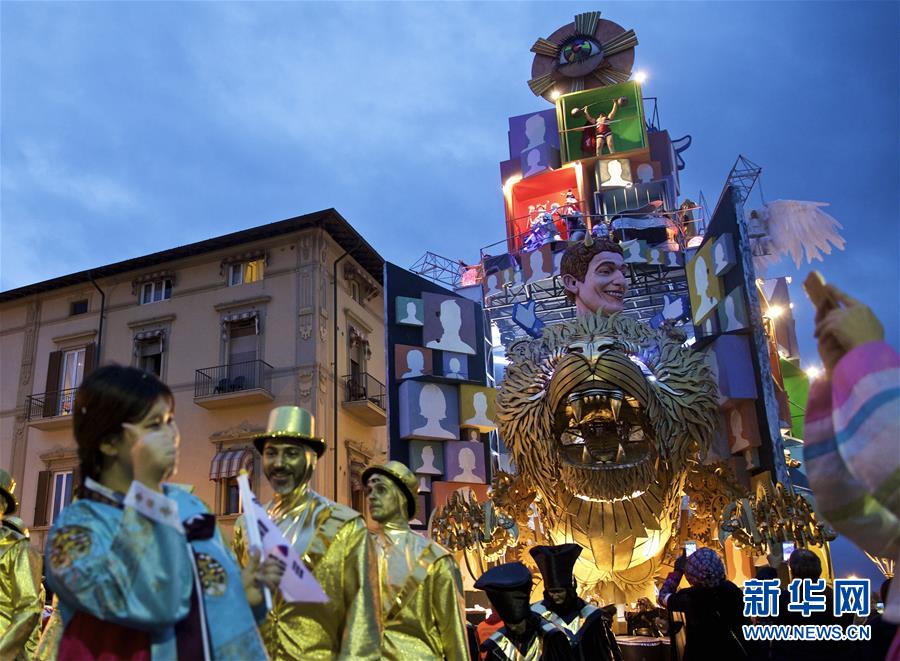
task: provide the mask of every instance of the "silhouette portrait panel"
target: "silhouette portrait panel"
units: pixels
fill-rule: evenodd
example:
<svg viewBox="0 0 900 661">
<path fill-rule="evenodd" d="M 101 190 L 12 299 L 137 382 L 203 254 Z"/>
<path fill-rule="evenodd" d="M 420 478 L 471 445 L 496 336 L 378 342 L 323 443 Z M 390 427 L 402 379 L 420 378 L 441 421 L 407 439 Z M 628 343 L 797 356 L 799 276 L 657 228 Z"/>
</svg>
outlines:
<svg viewBox="0 0 900 661">
<path fill-rule="evenodd" d="M 715 240 L 712 247 L 713 267 L 714 275 L 721 276 L 728 272 L 732 267 L 736 265 L 736 258 L 734 246 L 730 233 L 724 233 Z"/>
<path fill-rule="evenodd" d="M 454 482 L 483 483 L 487 480 L 484 460 L 484 447 L 481 443 L 461 442 L 449 442 L 444 444 L 446 475 L 447 479 Z"/>
<path fill-rule="evenodd" d="M 443 371 L 443 375 L 447 378 L 451 378 L 463 380 L 468 380 L 468 358 L 466 354 L 462 354 L 446 351 L 442 353 Z"/>
<path fill-rule="evenodd" d="M 497 389 L 489 387 L 470 385 L 460 385 L 460 427 L 473 428 L 486 433 L 497 428 L 496 419 L 496 403 Z"/>
<path fill-rule="evenodd" d="M 394 375 L 397 380 L 416 377 L 433 374 L 433 358 L 432 351 L 426 348 L 408 345 L 398 345 L 395 345 L 395 368 Z"/>
<path fill-rule="evenodd" d="M 701 328 L 703 324 L 715 311 L 722 297 L 721 280 L 714 274 L 712 252 L 713 242 L 708 242 L 702 246 L 688 263 L 686 269 L 691 303 L 693 324 Z"/>
<path fill-rule="evenodd" d="M 555 149 L 559 150 L 559 139 L 558 126 L 555 107 L 539 112 L 516 116 L 509 118 L 509 140 L 510 158 L 514 159 L 524 152 L 540 145 L 546 145 Z"/>
<path fill-rule="evenodd" d="M 438 442 L 418 441 L 413 440 L 409 444 L 409 462 L 411 470 L 418 475 L 441 476 L 444 471 L 444 460 L 442 444 Z"/>
<path fill-rule="evenodd" d="M 441 440 L 454 440 L 459 438 L 459 412 L 458 393 L 455 386 L 407 380 L 399 386 L 400 430 L 401 439 L 413 438 Z"/>
<path fill-rule="evenodd" d="M 728 332 L 742 330 L 748 328 L 748 317 L 743 294 L 743 287 L 738 286 L 728 294 L 718 308 L 718 315 L 720 332 Z"/>
<path fill-rule="evenodd" d="M 468 354 L 476 354 L 475 311 L 475 304 L 467 299 L 428 293 L 423 294 L 425 317 L 423 336 L 425 346 L 429 348 Z"/>
<path fill-rule="evenodd" d="M 395 298 L 396 310 L 396 323 L 402 325 L 423 326 L 424 322 L 424 307 L 422 299 L 399 296 Z"/>
<path fill-rule="evenodd" d="M 560 164 L 559 152 L 546 143 L 528 149 L 521 153 L 520 158 L 522 178 L 526 178 L 538 174 L 546 170 L 559 168 Z"/>
<path fill-rule="evenodd" d="M 724 410 L 725 424 L 729 442 L 729 448 L 732 454 L 736 454 L 752 448 L 760 447 L 761 443 L 757 421 L 755 403 L 751 400 L 740 400 Z"/>
<path fill-rule="evenodd" d="M 618 159 L 600 160 L 597 164 L 597 171 L 601 187 L 631 187 L 633 184 L 633 180 L 631 168 L 629 160 L 625 158 Z"/>
</svg>

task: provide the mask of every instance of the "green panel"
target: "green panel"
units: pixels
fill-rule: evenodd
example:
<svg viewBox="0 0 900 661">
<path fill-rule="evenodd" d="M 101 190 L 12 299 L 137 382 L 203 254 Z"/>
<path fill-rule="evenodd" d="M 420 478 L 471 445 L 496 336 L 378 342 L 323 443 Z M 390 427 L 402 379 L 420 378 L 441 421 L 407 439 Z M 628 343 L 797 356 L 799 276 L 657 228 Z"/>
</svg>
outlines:
<svg viewBox="0 0 900 661">
<path fill-rule="evenodd" d="M 627 104 L 619 108 L 614 119 L 609 123 L 614 139 L 616 153 L 648 148 L 648 144 L 642 94 L 640 86 L 636 81 L 628 81 L 624 83 L 582 91 L 561 96 L 557 101 L 557 116 L 561 134 L 560 141 L 562 162 L 594 157 L 595 153 L 585 154 L 581 150 L 582 130 L 577 130 L 587 125 L 583 112 L 571 115 L 572 109 L 589 106 L 589 111 L 594 118 L 600 112 L 608 113 L 611 109 L 614 100 L 624 96 L 628 100 Z"/>
<path fill-rule="evenodd" d="M 806 373 L 786 360 L 782 359 L 780 361 L 784 386 L 789 400 L 791 420 L 791 435 L 796 438 L 802 438 L 805 412 L 807 404 L 809 388 L 809 380 Z"/>
</svg>

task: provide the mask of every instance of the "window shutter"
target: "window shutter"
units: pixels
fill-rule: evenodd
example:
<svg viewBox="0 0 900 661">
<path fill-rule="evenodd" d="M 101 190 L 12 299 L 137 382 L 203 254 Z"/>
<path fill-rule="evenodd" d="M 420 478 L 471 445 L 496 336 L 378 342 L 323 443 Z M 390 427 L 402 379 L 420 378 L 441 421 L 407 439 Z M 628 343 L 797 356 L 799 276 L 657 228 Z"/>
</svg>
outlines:
<svg viewBox="0 0 900 661">
<path fill-rule="evenodd" d="M 43 417 L 51 417 L 56 415 L 58 411 L 60 375 L 63 351 L 55 351 L 50 353 L 49 358 L 48 368 L 44 400 Z"/>
<path fill-rule="evenodd" d="M 96 351 L 97 343 L 90 343 L 85 348 L 85 357 L 83 375 L 85 377 L 96 368 L 95 362 L 97 354 Z"/>
<path fill-rule="evenodd" d="M 33 525 L 36 526 L 44 526 L 48 525 L 48 512 L 50 489 L 52 478 L 52 471 L 40 471 L 38 475 L 37 491 Z"/>
</svg>

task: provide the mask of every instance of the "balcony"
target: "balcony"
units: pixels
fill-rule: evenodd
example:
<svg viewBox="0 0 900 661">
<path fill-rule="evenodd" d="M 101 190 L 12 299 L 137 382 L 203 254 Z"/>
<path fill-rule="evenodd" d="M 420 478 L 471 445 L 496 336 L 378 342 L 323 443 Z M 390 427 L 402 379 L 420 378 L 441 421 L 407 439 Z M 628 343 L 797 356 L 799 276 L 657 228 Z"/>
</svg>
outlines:
<svg viewBox="0 0 900 661">
<path fill-rule="evenodd" d="M 26 398 L 25 407 L 26 419 L 30 425 L 38 429 L 46 431 L 61 429 L 71 425 L 71 416 L 73 408 L 76 388 L 64 390 L 53 391 L 40 394 L 30 395 Z"/>
<path fill-rule="evenodd" d="M 348 412 L 363 423 L 374 427 L 386 425 L 386 391 L 384 385 L 368 373 L 346 375 L 341 379 L 344 393 L 343 406 Z"/>
<path fill-rule="evenodd" d="M 272 366 L 261 359 L 195 370 L 194 402 L 205 409 L 215 409 L 233 406 L 267 403 L 274 399 L 271 389 L 271 380 Z"/>
</svg>

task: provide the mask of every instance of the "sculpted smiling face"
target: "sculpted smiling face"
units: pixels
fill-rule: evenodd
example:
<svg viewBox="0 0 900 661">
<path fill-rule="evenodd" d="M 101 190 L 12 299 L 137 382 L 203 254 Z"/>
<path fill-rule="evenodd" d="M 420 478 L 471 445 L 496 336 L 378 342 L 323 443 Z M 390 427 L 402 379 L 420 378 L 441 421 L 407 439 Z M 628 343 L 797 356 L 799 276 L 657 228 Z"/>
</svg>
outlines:
<svg viewBox="0 0 900 661">
<path fill-rule="evenodd" d="M 561 273 L 564 286 L 570 299 L 574 301 L 578 315 L 594 314 L 600 311 L 610 314 L 624 310 L 624 299 L 627 289 L 626 268 L 621 248 L 615 243 L 604 240 L 597 240 L 589 247 L 580 242 L 569 247 L 564 254 L 561 265 Z"/>
</svg>

